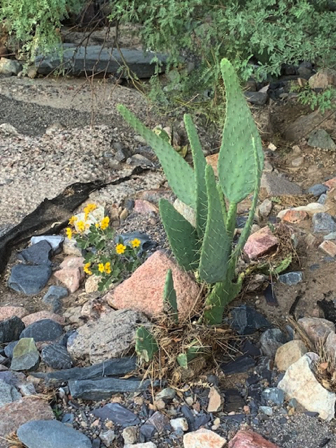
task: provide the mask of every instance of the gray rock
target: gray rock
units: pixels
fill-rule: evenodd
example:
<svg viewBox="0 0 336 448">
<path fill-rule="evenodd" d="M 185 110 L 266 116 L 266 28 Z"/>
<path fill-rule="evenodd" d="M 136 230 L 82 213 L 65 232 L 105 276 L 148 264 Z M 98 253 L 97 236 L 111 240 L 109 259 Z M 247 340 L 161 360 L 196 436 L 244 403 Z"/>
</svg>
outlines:
<svg viewBox="0 0 336 448">
<path fill-rule="evenodd" d="M 22 65 L 17 61 L 12 59 L 8 59 L 3 57 L 1 58 L 0 59 L 0 73 L 6 75 L 18 75 L 18 73 L 22 71 Z"/>
<path fill-rule="evenodd" d="M 42 320 L 35 322 L 31 324 L 20 333 L 20 338 L 34 338 L 35 342 L 42 341 L 52 341 L 58 339 L 63 334 L 63 330 L 62 326 L 58 323 L 50 319 L 42 319 Z"/>
<path fill-rule="evenodd" d="M 124 62 L 120 54 L 119 50 L 106 48 L 99 46 L 76 46 L 72 44 L 63 44 L 63 62 L 61 62 L 59 55 L 59 51 L 55 50 L 55 56 L 47 57 L 44 55 L 40 55 L 35 58 L 35 63 L 38 73 L 45 75 L 50 73 L 56 69 L 65 70 L 66 73 L 78 76 L 85 73 L 97 73 L 116 74 L 120 77 L 124 78 L 128 78 L 128 72 L 124 71 L 120 72 L 120 68 L 124 66 Z M 150 78 L 155 72 L 156 64 L 151 62 L 155 55 L 161 62 L 165 63 L 167 57 L 163 54 L 150 52 L 145 53 L 141 50 L 122 49 L 122 54 L 131 72 L 135 73 L 140 78 Z"/>
<path fill-rule="evenodd" d="M 266 330 L 261 336 L 260 339 L 262 353 L 270 358 L 274 358 L 278 348 L 287 342 L 287 339 L 280 329 L 276 328 Z"/>
<path fill-rule="evenodd" d="M 106 431 L 102 431 L 99 435 L 99 437 L 106 447 L 110 447 L 113 446 L 113 442 L 116 438 L 117 437 L 114 431 L 112 430 L 108 430 Z"/>
<path fill-rule="evenodd" d="M 318 200 L 317 202 L 320 204 L 324 205 L 326 202 L 327 198 L 327 194 L 321 194 L 321 195 Z"/>
<path fill-rule="evenodd" d="M 126 357 L 122 358 L 111 359 L 99 364 L 88 367 L 77 367 L 57 372 L 41 373 L 34 374 L 34 377 L 43 378 L 47 385 L 51 384 L 55 386 L 59 386 L 64 382 L 71 380 L 80 380 L 100 378 L 104 376 L 115 376 L 124 375 L 132 371 L 136 368 L 136 357 Z"/>
<path fill-rule="evenodd" d="M 273 414 L 273 412 L 272 407 L 268 406 L 259 406 L 259 410 L 264 414 L 270 416 L 274 415 Z"/>
<path fill-rule="evenodd" d="M 279 177 L 276 173 L 264 173 L 262 176 L 261 187 L 266 189 L 267 193 L 271 196 L 276 196 L 291 195 L 293 196 L 302 194 L 302 190 L 300 186 L 281 177 Z"/>
<path fill-rule="evenodd" d="M 19 317 L 15 316 L 11 317 L 11 318 L 0 321 L 0 343 L 3 343 L 15 341 L 19 339 L 20 335 L 25 328 L 25 325 Z"/>
<path fill-rule="evenodd" d="M 321 122 L 325 120 L 335 112 L 333 111 L 326 111 L 323 115 L 317 108 L 317 110 L 307 115 L 301 116 L 292 123 L 287 126 L 284 132 L 284 136 L 286 140 L 293 141 L 297 142 L 308 135 L 311 131 L 313 129 L 320 126 Z"/>
<path fill-rule="evenodd" d="M 324 240 L 335 240 L 336 238 L 336 232 L 332 232 L 328 234 L 323 237 Z"/>
<path fill-rule="evenodd" d="M 322 184 L 316 184 L 312 186 L 307 190 L 308 194 L 311 194 L 315 196 L 319 196 L 327 192 L 329 188 Z"/>
<path fill-rule="evenodd" d="M 80 360 L 88 358 L 92 364 L 102 362 L 114 357 L 118 357 L 123 355 L 135 345 L 135 333 L 136 329 L 140 324 L 149 325 L 148 319 L 141 312 L 130 310 L 119 310 L 104 315 L 95 322 L 90 322 L 78 328 L 77 332 L 69 337 L 67 345 L 68 351 L 71 357 L 75 360 Z"/>
<path fill-rule="evenodd" d="M 316 233 L 325 233 L 327 234 L 336 231 L 336 223 L 331 215 L 327 213 L 315 213 L 312 218 L 313 228 L 313 232 Z"/>
<path fill-rule="evenodd" d="M 323 129 L 319 129 L 314 131 L 309 135 L 309 136 L 307 144 L 312 147 L 315 147 L 327 150 L 335 151 L 336 149 L 336 145 L 335 143 L 327 132 Z"/>
<path fill-rule="evenodd" d="M 11 369 L 17 371 L 24 371 L 33 370 L 37 368 L 39 364 L 39 353 L 37 349 L 33 338 L 22 338 L 17 344 L 14 349 L 13 354 L 11 365 Z"/>
<path fill-rule="evenodd" d="M 252 104 L 257 105 L 261 105 L 259 106 L 266 104 L 268 97 L 268 96 L 267 92 L 257 92 L 245 91 L 244 94 L 246 99 Z"/>
<path fill-rule="evenodd" d="M 263 391 L 261 395 L 263 400 L 266 402 L 264 403 L 269 403 L 274 404 L 279 406 L 283 404 L 285 396 L 283 390 L 276 388 L 268 388 Z"/>
<path fill-rule="evenodd" d="M 72 360 L 67 350 L 63 345 L 57 344 L 51 344 L 43 348 L 41 353 L 41 357 L 44 363 L 51 367 L 55 369 L 70 369 L 72 366 Z"/>
<path fill-rule="evenodd" d="M 231 312 L 232 320 L 230 324 L 232 328 L 240 334 L 244 335 L 251 334 L 258 330 L 263 329 L 269 328 L 271 325 L 269 321 L 262 315 L 252 307 L 246 305 L 242 305 L 233 309 Z"/>
<path fill-rule="evenodd" d="M 309 62 L 305 62 L 304 60 L 299 66 L 297 71 L 300 78 L 309 79 L 313 73 L 312 68 L 312 64 Z"/>
<path fill-rule="evenodd" d="M 173 389 L 168 387 L 159 392 L 155 397 L 156 400 L 163 399 L 164 401 L 168 401 L 173 399 L 176 395 L 176 391 Z"/>
<path fill-rule="evenodd" d="M 6 354 L 7 358 L 12 359 L 13 355 L 13 352 L 15 347 L 18 342 L 19 341 L 12 341 L 4 348 L 5 356 Z"/>
<path fill-rule="evenodd" d="M 61 312 L 62 306 L 61 300 L 69 295 L 67 288 L 61 286 L 57 286 L 53 285 L 51 286 L 50 286 L 47 292 L 44 296 L 42 300 L 46 305 L 48 305 L 52 312 L 57 313 Z"/>
<path fill-rule="evenodd" d="M 92 400 L 97 401 L 111 398 L 112 394 L 140 391 L 145 389 L 149 386 L 149 381 L 131 380 L 126 380 L 115 378 L 102 378 L 104 379 L 90 380 L 70 380 L 68 383 L 71 394 L 73 398 L 80 398 L 86 400 Z"/>
<path fill-rule="evenodd" d="M 135 154 L 126 160 L 126 163 L 129 165 L 142 166 L 153 166 L 153 165 L 152 161 L 151 161 L 144 156 L 140 154 Z"/>
<path fill-rule="evenodd" d="M 40 236 L 35 236 L 30 239 L 31 244 L 35 244 L 41 241 L 47 241 L 50 245 L 52 248 L 53 254 L 57 254 L 61 252 L 62 248 L 62 245 L 64 241 L 64 236 L 58 235 L 44 235 Z"/>
<path fill-rule="evenodd" d="M 18 253 L 17 258 L 25 263 L 35 265 L 44 265 L 51 266 L 50 256 L 51 258 L 52 246 L 46 241 L 44 240 L 32 245 Z"/>
<path fill-rule="evenodd" d="M 4 406 L 9 403 L 20 400 L 22 397 L 21 395 L 16 388 L 12 385 L 0 379 L 0 408 Z"/>
<path fill-rule="evenodd" d="M 48 281 L 52 273 L 51 267 L 43 265 L 33 266 L 19 264 L 12 268 L 10 277 L 8 281 L 8 286 L 17 292 L 22 293 L 28 295 L 33 295 L 37 294 L 44 288 Z"/>
<path fill-rule="evenodd" d="M 140 424 L 140 421 L 137 415 L 127 409 L 123 406 L 118 403 L 110 403 L 100 408 L 96 409 L 91 413 L 97 417 L 103 420 L 108 419 L 112 421 L 116 424 L 124 427 L 133 426 Z"/>
<path fill-rule="evenodd" d="M 300 271 L 292 271 L 294 272 L 290 272 L 283 274 L 279 275 L 279 280 L 280 282 L 288 285 L 288 286 L 292 286 L 302 282 L 303 278 L 303 273 Z"/>
<path fill-rule="evenodd" d="M 33 421 L 30 421 L 20 426 L 17 431 L 17 435 L 20 441 L 29 448 L 91 448 L 92 446 L 90 439 L 80 432 L 56 420 L 37 420 Z"/>
</svg>

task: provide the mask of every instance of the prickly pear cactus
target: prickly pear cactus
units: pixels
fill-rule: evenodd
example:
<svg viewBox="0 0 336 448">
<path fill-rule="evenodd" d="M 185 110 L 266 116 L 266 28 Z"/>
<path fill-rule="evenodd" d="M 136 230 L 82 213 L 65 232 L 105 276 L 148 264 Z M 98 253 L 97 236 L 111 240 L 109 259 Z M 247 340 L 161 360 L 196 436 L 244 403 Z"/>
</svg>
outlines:
<svg viewBox="0 0 336 448">
<path fill-rule="evenodd" d="M 158 346 L 156 341 L 154 337 L 146 327 L 142 326 L 137 328 L 135 338 L 135 350 L 138 356 L 140 364 L 143 361 L 148 362 L 153 359 L 154 354 L 158 351 Z"/>
<path fill-rule="evenodd" d="M 164 302 L 164 310 L 169 317 L 171 317 L 175 324 L 178 324 L 178 315 L 177 298 L 173 280 L 172 271 L 170 268 L 167 273 L 165 282 L 163 302 Z"/>
</svg>

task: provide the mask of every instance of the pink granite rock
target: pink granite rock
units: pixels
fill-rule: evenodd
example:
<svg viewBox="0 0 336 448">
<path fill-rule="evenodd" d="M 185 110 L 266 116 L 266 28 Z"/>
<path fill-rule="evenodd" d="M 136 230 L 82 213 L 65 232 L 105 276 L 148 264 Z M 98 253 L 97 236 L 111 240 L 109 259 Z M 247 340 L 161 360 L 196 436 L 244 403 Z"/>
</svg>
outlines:
<svg viewBox="0 0 336 448">
<path fill-rule="evenodd" d="M 33 313 L 26 316 L 22 318 L 22 320 L 26 326 L 26 327 L 31 324 L 38 321 L 45 319 L 50 319 L 60 324 L 60 325 L 64 325 L 65 323 L 65 319 L 61 316 L 57 314 L 46 311 L 41 311 L 39 312 Z"/>
<path fill-rule="evenodd" d="M 150 316 L 157 316 L 163 311 L 163 294 L 166 275 L 169 268 L 172 269 L 174 285 L 177 295 L 177 302 L 180 320 L 188 317 L 194 305 L 199 292 L 199 287 L 186 272 L 181 269 L 162 251 L 157 251 L 152 255 L 134 272 L 132 276 L 106 295 L 105 299 L 109 305 L 117 309 L 129 309 L 141 311 Z"/>
<path fill-rule="evenodd" d="M 17 306 L 4 306 L 0 307 L 0 321 L 2 321 L 10 318 L 16 316 L 20 318 L 21 318 L 29 314 L 27 310 L 23 307 Z"/>
<path fill-rule="evenodd" d="M 310 339 L 314 344 L 318 343 L 324 340 L 325 336 L 326 338 L 329 333 L 335 332 L 335 324 L 332 322 L 322 318 L 312 317 L 306 317 L 298 319 L 298 324 L 302 326 L 305 331 Z"/>
<path fill-rule="evenodd" d="M 79 287 L 81 283 L 85 276 L 83 269 L 83 265 L 84 259 L 81 257 L 69 256 L 64 259 L 60 266 L 61 269 L 55 272 L 54 276 L 64 284 L 68 289 L 72 293 L 76 291 Z"/>
<path fill-rule="evenodd" d="M 184 448 L 223 448 L 226 444 L 226 439 L 220 436 L 214 432 L 207 429 L 201 428 L 199 430 L 185 434 L 183 438 L 183 444 Z"/>
<path fill-rule="evenodd" d="M 259 257 L 265 254 L 271 250 L 276 247 L 279 242 L 276 236 L 275 237 L 269 227 L 265 227 L 252 234 L 248 239 L 244 247 L 244 250 L 249 257 L 251 259 Z"/>
<path fill-rule="evenodd" d="M 134 210 L 135 212 L 140 214 L 144 214 L 144 215 L 152 213 L 158 214 L 159 212 L 158 207 L 147 200 L 137 199 L 136 201 L 135 199 Z"/>
<path fill-rule="evenodd" d="M 271 442 L 267 440 L 257 433 L 251 430 L 241 430 L 236 433 L 234 438 L 228 443 L 228 448 L 279 448 L 278 446 Z"/>
</svg>

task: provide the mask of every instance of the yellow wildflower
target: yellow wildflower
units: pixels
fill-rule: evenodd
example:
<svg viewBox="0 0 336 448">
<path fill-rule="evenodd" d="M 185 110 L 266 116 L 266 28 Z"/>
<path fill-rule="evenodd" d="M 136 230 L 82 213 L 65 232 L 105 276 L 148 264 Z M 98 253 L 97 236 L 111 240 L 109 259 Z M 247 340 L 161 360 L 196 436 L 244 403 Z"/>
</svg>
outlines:
<svg viewBox="0 0 336 448">
<path fill-rule="evenodd" d="M 74 225 L 75 221 L 79 220 L 78 219 L 78 217 L 76 216 L 72 216 L 69 221 L 69 225 L 72 226 Z"/>
<path fill-rule="evenodd" d="M 126 248 L 126 246 L 120 243 L 121 244 L 119 244 L 116 246 L 116 250 L 117 254 L 123 254 L 125 252 Z"/>
<path fill-rule="evenodd" d="M 85 220 L 87 220 L 89 214 L 97 208 L 97 206 L 95 204 L 91 203 L 89 203 L 83 210 L 85 214 Z"/>
<path fill-rule="evenodd" d="M 110 220 L 108 216 L 106 216 L 106 218 L 105 216 L 101 222 L 100 226 L 102 230 L 104 230 L 108 227 L 109 223 Z"/>
<path fill-rule="evenodd" d="M 106 274 L 110 274 L 111 272 L 111 264 L 110 262 L 106 262 L 104 268 L 105 268 L 105 272 Z"/>
<path fill-rule="evenodd" d="M 85 264 L 84 267 L 84 272 L 89 275 L 92 275 L 92 271 L 90 269 L 91 263 L 89 262 Z"/>
<path fill-rule="evenodd" d="M 66 227 L 66 234 L 68 239 L 71 239 L 72 237 L 72 230 L 69 226 L 67 229 Z"/>
<path fill-rule="evenodd" d="M 100 224 L 99 223 L 95 223 L 95 227 L 98 228 L 100 227 Z"/>
<path fill-rule="evenodd" d="M 131 240 L 131 244 L 133 248 L 137 248 L 139 247 L 141 243 L 139 239 L 135 238 L 132 242 Z"/>
<path fill-rule="evenodd" d="M 85 225 L 84 221 L 78 221 L 77 224 L 77 228 L 79 232 L 84 232 L 85 228 Z"/>
<path fill-rule="evenodd" d="M 104 265 L 103 263 L 99 263 L 98 268 L 99 272 L 104 273 L 105 269 Z"/>
</svg>

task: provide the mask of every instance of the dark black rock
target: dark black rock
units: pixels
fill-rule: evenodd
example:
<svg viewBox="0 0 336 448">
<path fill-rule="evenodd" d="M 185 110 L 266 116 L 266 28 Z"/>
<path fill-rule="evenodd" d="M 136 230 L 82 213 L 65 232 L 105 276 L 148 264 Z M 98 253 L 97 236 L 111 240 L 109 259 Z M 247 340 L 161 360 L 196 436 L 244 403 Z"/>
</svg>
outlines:
<svg viewBox="0 0 336 448">
<path fill-rule="evenodd" d="M 242 306 L 235 308 L 231 311 L 232 320 L 230 324 L 232 328 L 240 334 L 246 335 L 251 334 L 258 330 L 266 329 L 271 327 L 271 325 L 265 317 L 261 314 L 251 307 L 246 305 L 242 305 Z"/>
<path fill-rule="evenodd" d="M 226 420 L 232 421 L 241 424 L 239 423 L 243 423 L 246 419 L 246 414 L 235 414 L 233 415 L 225 415 L 221 416 L 221 419 Z"/>
<path fill-rule="evenodd" d="M 134 413 L 130 411 L 126 408 L 118 403 L 110 403 L 100 408 L 95 410 L 91 413 L 97 417 L 104 421 L 104 420 L 108 419 L 112 421 L 116 424 L 125 427 L 132 426 L 140 424 L 140 420 Z"/>
<path fill-rule="evenodd" d="M 323 299 L 317 302 L 317 305 L 321 308 L 324 314 L 325 319 L 326 319 L 336 324 L 336 307 L 334 301 L 335 300 L 326 300 L 326 298 Z"/>
<path fill-rule="evenodd" d="M 52 252 L 52 248 L 50 244 L 46 240 L 42 240 L 37 243 L 32 245 L 20 252 L 17 256 L 17 258 L 25 263 L 35 265 L 52 265 L 50 260 Z"/>
<path fill-rule="evenodd" d="M 224 411 L 229 413 L 230 412 L 236 412 L 243 409 L 242 408 L 246 405 L 245 401 L 238 390 L 236 389 L 226 389 L 225 392 Z"/>
<path fill-rule="evenodd" d="M 246 380 L 246 385 L 249 386 L 254 385 L 252 384 L 257 384 L 260 380 L 261 379 L 259 375 L 255 374 L 253 374 L 249 376 Z"/>
<path fill-rule="evenodd" d="M 196 430 L 206 425 L 211 421 L 211 416 L 208 414 L 203 414 L 205 413 L 197 415 L 196 414 L 194 424 L 195 430 Z"/>
<path fill-rule="evenodd" d="M 34 338 L 35 342 L 42 341 L 52 341 L 57 339 L 63 334 L 63 330 L 62 326 L 58 323 L 50 319 L 42 319 L 42 320 L 35 322 L 31 324 L 20 334 L 20 338 Z"/>
<path fill-rule="evenodd" d="M 244 93 L 245 97 L 251 104 L 258 105 L 265 105 L 267 101 L 268 97 L 268 96 L 267 92 L 253 92 L 247 91 L 245 92 Z"/>
<path fill-rule="evenodd" d="M 242 353 L 250 356 L 254 358 L 256 358 L 260 356 L 261 354 L 260 349 L 248 339 L 246 339 L 243 343 L 240 349 Z"/>
<path fill-rule="evenodd" d="M 272 328 L 267 330 L 261 335 L 260 340 L 262 353 L 270 358 L 275 357 L 276 352 L 278 348 L 287 342 L 287 338 L 285 334 L 281 330 L 277 328 Z"/>
<path fill-rule="evenodd" d="M 181 411 L 183 415 L 186 419 L 188 423 L 189 429 L 191 431 L 195 431 L 195 416 L 187 405 L 182 405 L 181 407 Z"/>
<path fill-rule="evenodd" d="M 4 320 L 0 322 L 0 343 L 4 343 L 9 342 L 16 341 L 19 339 L 20 335 L 25 328 L 25 325 L 19 317 L 15 316 L 12 317 Z"/>
<path fill-rule="evenodd" d="M 275 306 L 278 307 L 279 305 L 278 301 L 275 294 L 274 288 L 272 282 L 271 284 L 270 282 L 264 291 L 264 296 L 266 300 L 266 303 L 271 306 Z"/>
<path fill-rule="evenodd" d="M 58 386 L 70 380 L 82 380 L 100 378 L 104 377 L 124 375 L 132 371 L 136 368 L 136 358 L 125 357 L 113 359 L 91 366 L 82 368 L 78 367 L 73 368 L 57 372 L 43 373 L 35 373 L 34 376 L 39 378 L 43 378 L 46 384 L 51 384 L 54 386 Z"/>
<path fill-rule="evenodd" d="M 156 427 L 150 424 L 146 423 L 140 427 L 139 437 L 140 439 L 140 443 L 145 443 L 151 441 L 151 440 L 154 435 L 156 431 Z"/>
<path fill-rule="evenodd" d="M 12 359 L 13 355 L 13 353 L 14 349 L 18 342 L 19 341 L 12 341 L 5 347 L 4 351 L 6 356 L 10 359 Z"/>
<path fill-rule="evenodd" d="M 67 288 L 59 286 L 51 285 L 53 286 L 50 286 L 47 292 L 44 296 L 42 300 L 44 303 L 48 305 L 52 312 L 57 313 L 61 312 L 62 306 L 61 299 L 68 296 L 68 292 Z"/>
<path fill-rule="evenodd" d="M 233 374 L 246 372 L 250 369 L 256 365 L 256 361 L 254 359 L 247 355 L 243 355 L 238 357 L 234 360 L 227 363 L 222 363 L 220 366 L 223 372 L 228 375 Z"/>
<path fill-rule="evenodd" d="M 111 398 L 112 394 L 123 392 L 122 393 L 139 391 L 147 388 L 149 384 L 149 381 L 131 380 L 126 380 L 114 378 L 102 378 L 104 379 L 90 380 L 70 380 L 68 384 L 69 386 L 71 395 L 75 398 L 80 398 L 86 400 L 94 400 L 96 401 Z"/>
<path fill-rule="evenodd" d="M 70 369 L 73 364 L 71 357 L 68 352 L 66 348 L 62 345 L 58 344 L 51 344 L 43 348 L 41 353 L 41 357 L 44 363 L 51 367 L 55 369 Z"/>
<path fill-rule="evenodd" d="M 10 277 L 8 281 L 8 286 L 17 292 L 22 293 L 28 295 L 33 295 L 37 294 L 44 288 L 48 281 L 52 273 L 51 266 L 42 265 L 34 266 L 19 264 L 12 268 Z"/>
</svg>

